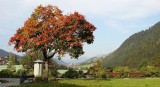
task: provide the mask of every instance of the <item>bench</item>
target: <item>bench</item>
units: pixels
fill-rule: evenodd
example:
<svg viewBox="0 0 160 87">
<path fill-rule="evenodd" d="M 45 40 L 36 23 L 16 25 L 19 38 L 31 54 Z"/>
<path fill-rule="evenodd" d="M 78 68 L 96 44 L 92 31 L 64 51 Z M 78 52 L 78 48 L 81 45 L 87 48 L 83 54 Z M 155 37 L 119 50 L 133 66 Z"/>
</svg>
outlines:
<svg viewBox="0 0 160 87">
<path fill-rule="evenodd" d="M 30 75 L 32 76 L 26 76 L 27 79 L 26 80 L 30 81 L 28 82 L 33 82 L 34 80 L 34 75 Z"/>
<path fill-rule="evenodd" d="M 27 78 L 26 80 L 30 81 L 28 82 L 33 82 L 34 80 L 34 78 Z"/>
</svg>

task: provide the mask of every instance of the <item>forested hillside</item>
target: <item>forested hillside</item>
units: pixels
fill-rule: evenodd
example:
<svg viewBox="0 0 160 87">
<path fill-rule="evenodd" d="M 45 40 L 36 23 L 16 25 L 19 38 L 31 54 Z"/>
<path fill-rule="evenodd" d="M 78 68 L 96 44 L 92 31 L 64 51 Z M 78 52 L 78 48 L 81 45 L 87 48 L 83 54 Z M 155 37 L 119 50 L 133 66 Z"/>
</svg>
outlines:
<svg viewBox="0 0 160 87">
<path fill-rule="evenodd" d="M 4 57 L 8 56 L 10 52 L 8 52 L 4 50 L 0 49 L 0 57 Z M 19 58 L 22 57 L 13 53 L 14 54 L 16 58 Z"/>
<path fill-rule="evenodd" d="M 136 33 L 131 36 L 126 40 L 125 40 L 119 48 L 110 55 L 103 59 L 103 66 L 105 67 L 112 66 L 126 66 L 135 68 L 143 66 L 150 65 L 160 60 L 160 22 L 158 22 L 158 23 L 148 29 L 147 30 Z"/>
</svg>

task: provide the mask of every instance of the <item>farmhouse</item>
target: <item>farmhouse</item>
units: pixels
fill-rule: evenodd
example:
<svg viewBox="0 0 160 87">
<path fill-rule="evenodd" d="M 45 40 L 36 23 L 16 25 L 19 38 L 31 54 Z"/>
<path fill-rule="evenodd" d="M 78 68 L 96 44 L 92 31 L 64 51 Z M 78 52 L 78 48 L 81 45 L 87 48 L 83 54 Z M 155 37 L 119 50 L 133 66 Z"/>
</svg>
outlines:
<svg viewBox="0 0 160 87">
<path fill-rule="evenodd" d="M 8 63 L 8 57 L 0 57 L 0 65 L 4 65 Z"/>
</svg>

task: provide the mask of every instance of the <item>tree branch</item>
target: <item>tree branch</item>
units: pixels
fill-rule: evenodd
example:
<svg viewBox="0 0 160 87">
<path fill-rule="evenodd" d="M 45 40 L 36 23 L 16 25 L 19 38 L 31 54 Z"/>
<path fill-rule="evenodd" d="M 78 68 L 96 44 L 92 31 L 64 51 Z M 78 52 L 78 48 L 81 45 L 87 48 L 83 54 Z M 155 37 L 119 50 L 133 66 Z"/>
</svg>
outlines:
<svg viewBox="0 0 160 87">
<path fill-rule="evenodd" d="M 42 50 L 43 52 L 44 60 L 46 61 L 48 59 L 46 50 Z"/>
<path fill-rule="evenodd" d="M 49 57 L 48 55 L 48 59 L 51 59 L 57 52 L 58 51 L 54 51 Z"/>
</svg>

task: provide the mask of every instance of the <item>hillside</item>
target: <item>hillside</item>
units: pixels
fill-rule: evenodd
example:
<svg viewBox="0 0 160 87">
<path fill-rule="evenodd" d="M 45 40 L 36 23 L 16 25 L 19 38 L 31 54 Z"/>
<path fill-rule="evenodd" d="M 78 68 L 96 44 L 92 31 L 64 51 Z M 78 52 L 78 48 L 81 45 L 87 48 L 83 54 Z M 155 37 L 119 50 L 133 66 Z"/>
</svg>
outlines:
<svg viewBox="0 0 160 87">
<path fill-rule="evenodd" d="M 125 40 L 119 48 L 111 54 L 103 59 L 103 65 L 104 67 L 111 66 L 124 66 L 135 67 L 135 68 L 139 67 L 143 65 L 148 65 L 152 63 L 153 59 L 158 58 L 156 57 L 160 56 L 160 22 L 158 22 L 158 23 L 148 29 L 147 30 L 136 33 L 131 36 L 126 40 Z"/>
<path fill-rule="evenodd" d="M 96 56 L 89 59 L 85 61 L 80 63 L 79 65 L 85 65 L 89 64 L 94 63 L 98 60 L 102 60 L 105 56 L 104 55 L 102 56 Z"/>
<path fill-rule="evenodd" d="M 61 60 L 54 58 L 53 59 L 57 64 L 62 65 L 66 65 L 69 64 Z"/>
<path fill-rule="evenodd" d="M 0 57 L 5 57 L 9 55 L 9 52 L 8 52 L 4 50 L 0 49 Z M 20 58 L 20 56 L 16 54 L 14 54 L 16 58 Z"/>
</svg>

